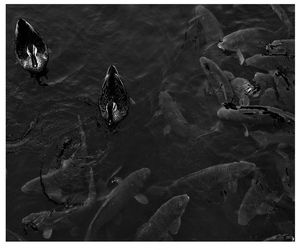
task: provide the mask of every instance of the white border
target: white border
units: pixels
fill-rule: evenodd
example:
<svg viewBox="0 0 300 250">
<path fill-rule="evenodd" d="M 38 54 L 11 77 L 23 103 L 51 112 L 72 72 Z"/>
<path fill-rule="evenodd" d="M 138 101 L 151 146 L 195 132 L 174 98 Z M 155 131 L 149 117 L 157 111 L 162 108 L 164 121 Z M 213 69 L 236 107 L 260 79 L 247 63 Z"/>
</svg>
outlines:
<svg viewBox="0 0 300 250">
<path fill-rule="evenodd" d="M 6 126 L 6 88 L 5 90 L 6 81 L 6 8 L 5 4 L 72 4 L 76 3 L 87 4 L 175 4 L 272 4 L 295 4 L 296 1 L 269 0 L 265 1 L 210 1 L 206 0 L 192 1 L 173 0 L 167 1 L 161 0 L 143 1 L 130 0 L 132 1 L 120 0 L 101 1 L 93 0 L 89 0 L 84 2 L 80 2 L 68 0 L 56 0 L 48 1 L 44 0 L 24 1 L 6 1 L 1 6 L 1 29 L 2 39 L 0 39 L 1 47 L 1 77 L 3 80 L 0 87 L 0 98 L 1 106 L 0 111 L 1 127 L 0 131 L 1 137 L 1 153 L 0 175 L 2 180 L 1 189 L 1 195 L 0 216 L 0 237 L 0 249 L 13 249 L 22 248 L 22 250 L 42 249 L 45 250 L 54 248 L 59 249 L 63 247 L 67 247 L 73 250 L 79 249 L 83 247 L 90 249 L 106 250 L 115 249 L 121 250 L 132 249 L 154 250 L 178 249 L 220 249 L 224 250 L 229 249 L 245 250 L 249 249 L 253 250 L 270 248 L 274 249 L 296 248 L 300 249 L 299 238 L 299 217 L 296 215 L 296 243 L 260 242 L 172 242 L 149 242 L 145 243 L 135 242 L 74 242 L 45 242 L 19 242 L 15 243 L 11 242 L 5 242 L 6 216 L 5 212 L 6 210 L 6 172 L 5 170 L 6 164 L 5 160 L 6 156 L 5 152 L 6 144 L 5 146 L 6 136 L 5 132 Z M 298 121 L 296 123 L 296 160 L 295 164 L 296 168 L 296 179 L 299 180 L 299 172 L 297 168 L 300 154 L 298 145 L 299 139 L 298 133 L 299 129 Z M 296 110 L 298 110 L 300 104 L 299 100 L 300 96 L 298 83 L 300 84 L 298 72 L 298 62 L 296 57 Z M 299 47 L 299 25 L 299 19 L 296 14 L 296 54 Z M 299 189 L 296 180 L 296 208 L 299 200 Z M 299 8 L 296 4 L 296 13 L 299 13 Z M 296 121 L 298 112 L 296 111 Z"/>
</svg>

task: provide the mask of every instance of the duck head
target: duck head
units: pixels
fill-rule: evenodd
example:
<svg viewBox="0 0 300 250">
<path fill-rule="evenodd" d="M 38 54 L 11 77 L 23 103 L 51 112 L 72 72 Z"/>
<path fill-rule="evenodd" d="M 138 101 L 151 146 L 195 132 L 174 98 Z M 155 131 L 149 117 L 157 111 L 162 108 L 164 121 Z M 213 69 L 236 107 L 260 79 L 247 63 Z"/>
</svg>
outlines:
<svg viewBox="0 0 300 250">
<path fill-rule="evenodd" d="M 26 49 L 27 54 L 30 58 L 32 63 L 32 67 L 35 68 L 39 67 L 38 66 L 37 57 L 37 49 L 35 45 L 33 44 L 31 44 L 27 46 Z"/>
</svg>

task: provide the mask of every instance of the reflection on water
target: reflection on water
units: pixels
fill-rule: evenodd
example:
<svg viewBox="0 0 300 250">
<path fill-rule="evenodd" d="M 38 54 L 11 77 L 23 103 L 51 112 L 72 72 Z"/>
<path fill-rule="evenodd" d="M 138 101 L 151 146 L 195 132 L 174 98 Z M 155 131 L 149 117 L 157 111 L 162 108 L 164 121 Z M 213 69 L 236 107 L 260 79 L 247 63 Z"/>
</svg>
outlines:
<svg viewBox="0 0 300 250">
<path fill-rule="evenodd" d="M 38 176 L 42 163 L 47 169 L 56 158 L 59 146 L 66 137 L 79 141 L 77 114 L 81 117 L 86 135 L 88 155 L 95 156 L 101 150 L 110 149 L 109 154 L 95 169 L 95 178 L 108 179 L 118 167 L 123 166 L 117 176 L 123 177 L 140 168 L 151 168 L 151 177 L 147 186 L 173 180 L 216 164 L 244 160 L 254 162 L 265 174 L 269 186 L 280 194 L 284 188 L 277 170 L 277 160 L 281 159 L 271 146 L 264 149 L 250 136 L 244 137 L 244 126 L 225 124 L 221 132 L 209 133 L 218 121 L 217 110 L 221 107 L 215 96 L 206 94 L 207 79 L 199 63 L 199 58 L 203 56 L 213 59 L 221 68 L 241 77 L 252 80 L 257 70 L 240 65 L 235 54 L 223 52 L 214 45 L 208 46 L 203 41 L 203 34 L 189 22 L 195 15 L 195 6 L 191 5 L 79 5 L 7 5 L 7 49 L 6 64 L 7 114 L 6 122 L 7 140 L 12 141 L 23 136 L 31 121 L 37 121 L 28 135 L 31 140 L 7 148 L 7 228 L 28 240 L 42 240 L 42 234 L 35 233 L 24 234 L 21 222 L 22 218 L 33 212 L 54 209 L 57 205 L 42 196 L 30 196 L 20 192 L 24 183 Z M 251 184 L 251 175 L 238 180 L 238 191 L 227 198 L 225 202 L 216 203 L 196 197 L 191 199 L 182 218 L 180 230 L 173 238 L 177 240 L 262 240 L 277 233 L 294 233 L 294 206 L 282 205 L 270 214 L 257 216 L 246 226 L 239 225 L 237 215 L 242 201 Z M 49 86 L 41 87 L 20 66 L 15 64 L 14 43 L 14 27 L 19 17 L 25 18 L 41 33 L 51 51 L 48 67 L 48 79 L 43 79 Z M 119 124 L 116 133 L 110 133 L 99 119 L 99 112 L 96 104 L 107 67 L 112 64 L 116 65 L 130 95 L 136 103 L 131 109 L 128 117 Z M 261 27 L 275 31 L 283 25 L 269 5 L 208 5 L 207 7 L 217 18 L 225 35 L 242 28 Z M 165 200 L 151 199 L 147 206 L 133 201 L 121 212 L 121 219 L 108 224 L 99 237 L 100 240 L 132 240 L 138 227 L 145 223 Z M 164 90 L 168 90 L 177 108 L 182 114 L 186 123 L 193 125 L 187 133 L 182 133 L 181 125 L 174 122 L 171 131 L 168 122 L 162 116 L 154 115 L 160 108 L 159 93 Z M 71 227 L 54 231 L 51 240 L 82 240 L 88 225 L 77 228 Z M 290 20 L 294 24 L 294 13 L 291 6 L 284 6 Z M 294 147 L 289 147 L 288 158 L 294 160 Z M 90 221 L 94 214 L 83 214 L 85 221 Z M 208 133 L 195 140 L 197 136 Z"/>
</svg>

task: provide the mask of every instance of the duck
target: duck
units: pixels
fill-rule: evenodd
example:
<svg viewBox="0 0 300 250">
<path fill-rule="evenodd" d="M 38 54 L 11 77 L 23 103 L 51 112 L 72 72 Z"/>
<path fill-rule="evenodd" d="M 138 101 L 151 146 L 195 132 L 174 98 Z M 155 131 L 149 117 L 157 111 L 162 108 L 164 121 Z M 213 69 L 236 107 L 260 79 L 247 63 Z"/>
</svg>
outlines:
<svg viewBox="0 0 300 250">
<path fill-rule="evenodd" d="M 109 128 L 111 128 L 115 126 L 128 115 L 130 103 L 130 98 L 124 84 L 121 79 L 117 69 L 115 65 L 109 65 L 108 69 L 102 85 L 102 91 L 99 97 L 99 107 L 101 114 Z"/>
<path fill-rule="evenodd" d="M 37 74 L 45 71 L 47 63 L 48 63 L 49 57 L 48 47 L 39 34 L 33 27 L 30 23 L 25 20 L 21 18 L 16 22 L 15 35 L 15 52 L 18 63 L 22 66 L 22 68 L 28 71 L 32 74 Z"/>
</svg>

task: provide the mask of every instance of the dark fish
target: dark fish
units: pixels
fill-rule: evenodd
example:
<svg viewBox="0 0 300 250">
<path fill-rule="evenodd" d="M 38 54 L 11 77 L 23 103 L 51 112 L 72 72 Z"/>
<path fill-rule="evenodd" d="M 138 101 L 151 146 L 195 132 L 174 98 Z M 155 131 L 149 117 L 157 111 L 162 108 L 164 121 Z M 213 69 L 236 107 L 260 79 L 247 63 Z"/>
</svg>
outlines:
<svg viewBox="0 0 300 250">
<path fill-rule="evenodd" d="M 49 59 L 49 55 L 47 46 L 41 37 L 38 33 L 28 22 L 23 19 L 19 19 L 16 25 L 15 34 L 15 51 L 17 59 L 21 66 L 26 70 L 32 73 L 39 73 L 45 70 L 47 64 Z"/>
<path fill-rule="evenodd" d="M 197 22 L 201 23 L 202 28 L 203 30 L 203 34 L 205 38 L 207 44 L 211 44 L 220 41 L 223 37 L 223 32 L 217 19 L 216 18 L 208 9 L 201 5 L 199 5 L 195 7 L 195 17 L 193 18 L 193 22 L 197 21 Z"/>
<path fill-rule="evenodd" d="M 22 219 L 22 223 L 25 227 L 26 230 L 30 228 L 36 231 L 41 232 L 44 238 L 48 239 L 52 236 L 53 230 L 63 228 L 69 226 L 71 223 L 71 218 L 75 219 L 81 216 L 85 213 L 87 213 L 92 206 L 96 201 L 96 189 L 94 181 L 94 176 L 92 168 L 90 168 L 89 173 L 89 190 L 88 195 L 86 199 L 83 204 L 79 205 L 60 211 L 53 210 L 51 211 L 43 211 L 36 213 L 32 213 Z"/>
<path fill-rule="evenodd" d="M 167 123 L 168 124 L 164 127 L 163 134 L 165 135 L 169 134 L 171 131 L 173 132 L 178 136 L 186 138 L 192 136 L 196 131 L 197 133 L 197 128 L 195 125 L 189 124 L 181 112 L 180 109 L 179 105 L 175 102 L 168 92 L 169 91 L 161 91 L 159 95 L 159 104 L 160 110 L 158 111 L 154 114 L 154 119 L 158 116 L 163 115 L 164 118 Z"/>
<path fill-rule="evenodd" d="M 257 215 L 271 214 L 274 212 L 274 208 L 272 204 L 269 204 L 269 202 L 277 199 L 276 193 L 271 190 L 265 181 L 263 177 L 259 174 L 259 175 L 255 177 L 252 181 L 251 185 L 244 197 L 240 206 L 238 213 L 238 224 L 245 226 Z"/>
<path fill-rule="evenodd" d="M 155 213 L 149 220 L 149 221 L 141 226 L 138 230 L 136 236 L 136 240 L 147 241 L 156 241 L 168 239 L 172 239 L 169 233 L 173 234 L 177 234 L 180 228 L 181 222 L 181 218 L 184 212 L 189 201 L 189 196 L 186 194 L 183 195 L 175 196 L 163 204 Z"/>
<path fill-rule="evenodd" d="M 240 106 L 230 105 L 224 104 L 224 106 L 218 110 L 217 115 L 220 120 L 235 122 L 240 123 L 244 123 L 250 125 L 273 125 L 277 123 L 282 123 L 290 125 L 294 124 L 295 118 L 294 120 L 294 115 L 288 112 L 273 107 L 267 106 L 254 105 L 244 106 Z"/>
<path fill-rule="evenodd" d="M 295 40 L 293 39 L 287 39 L 285 40 L 276 40 L 266 46 L 266 50 L 268 55 L 284 55 L 289 57 L 292 58 L 295 56 Z"/>
<path fill-rule="evenodd" d="M 218 186 L 223 184 L 225 188 L 233 193 L 237 190 L 237 180 L 246 176 L 251 173 L 256 172 L 256 166 L 254 163 L 243 161 L 238 162 L 234 162 L 216 165 L 212 166 L 190 174 L 173 181 L 170 185 L 166 186 L 158 186 L 154 185 L 147 190 L 150 194 L 170 197 L 185 192 L 189 194 L 194 191 L 195 192 L 200 193 L 200 195 L 209 195 L 209 191 Z"/>
<path fill-rule="evenodd" d="M 274 80 L 276 88 L 278 95 L 278 100 L 280 103 L 282 108 L 290 112 L 294 113 L 295 111 L 295 88 L 294 83 L 292 83 L 288 80 L 286 76 L 277 72 L 275 73 L 274 74 Z"/>
<path fill-rule="evenodd" d="M 21 189 L 23 193 L 32 194 L 45 194 L 46 192 L 47 197 L 56 202 L 61 203 L 69 203 L 74 204 L 79 203 L 85 200 L 88 193 L 89 178 L 88 175 L 90 166 L 97 164 L 98 159 L 94 160 L 86 161 L 87 157 L 87 152 L 86 137 L 82 127 L 82 123 L 79 115 L 78 117 L 79 127 L 79 131 L 81 139 L 81 143 L 77 147 L 72 155 L 67 159 L 63 159 L 59 169 L 50 169 L 47 174 L 43 174 L 29 181 L 23 185 Z M 96 157 L 103 157 L 103 152 L 102 155 Z"/>
<path fill-rule="evenodd" d="M 226 76 L 216 63 L 208 58 L 204 57 L 201 57 L 199 61 L 200 61 L 201 66 L 208 79 L 209 85 L 212 90 L 217 97 L 220 104 L 225 102 L 229 102 L 233 100 L 234 95 L 232 87 Z"/>
<path fill-rule="evenodd" d="M 254 76 L 253 81 L 259 95 L 262 95 L 266 89 L 271 87 L 274 88 L 275 86 L 274 79 L 272 75 L 268 73 L 266 74 L 267 73 L 256 72 Z"/>
<path fill-rule="evenodd" d="M 261 96 L 260 95 L 259 105 L 266 106 L 278 106 L 277 96 L 276 95 L 276 91 L 272 88 L 267 88 Z"/>
<path fill-rule="evenodd" d="M 267 72 L 278 70 L 281 72 L 287 73 L 290 72 L 294 72 L 295 70 L 295 63 L 294 59 L 288 58 L 290 57 L 280 55 L 276 56 L 272 56 L 266 55 L 257 54 L 251 57 L 250 57 L 245 60 L 245 64 Z"/>
<path fill-rule="evenodd" d="M 266 132 L 264 131 L 259 130 L 255 131 L 250 131 L 249 133 L 252 138 L 258 143 L 260 147 L 265 148 L 270 145 L 282 143 L 286 143 L 286 144 L 294 146 L 295 142 L 295 135 L 291 133 L 278 131 L 279 132 L 271 133 Z"/>
<path fill-rule="evenodd" d="M 279 234 L 275 235 L 265 239 L 264 241 L 295 241 L 295 237 L 293 235 L 285 234 Z"/>
<path fill-rule="evenodd" d="M 125 178 L 118 186 L 109 193 L 104 202 L 98 210 L 91 222 L 86 233 L 85 240 L 94 240 L 97 238 L 97 234 L 102 227 L 107 223 L 113 219 L 127 204 L 132 198 L 138 195 L 140 191 L 143 187 L 146 181 L 149 177 L 151 172 L 149 168 L 144 168 L 137 170 L 132 173 Z"/>
</svg>

